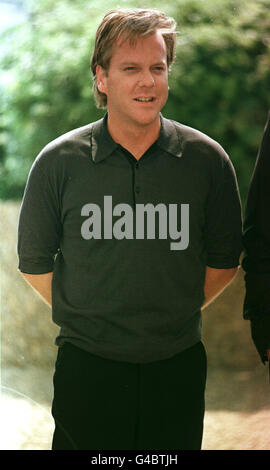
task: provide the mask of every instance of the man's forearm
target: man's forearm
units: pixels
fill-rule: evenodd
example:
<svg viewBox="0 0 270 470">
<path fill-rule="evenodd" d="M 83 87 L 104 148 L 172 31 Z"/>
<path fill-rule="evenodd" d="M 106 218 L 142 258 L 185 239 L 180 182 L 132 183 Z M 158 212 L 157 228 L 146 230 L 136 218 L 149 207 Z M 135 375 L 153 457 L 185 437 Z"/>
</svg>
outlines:
<svg viewBox="0 0 270 470">
<path fill-rule="evenodd" d="M 23 273 L 24 272 L 21 273 L 26 280 L 50 307 L 51 307 L 52 303 L 52 287 L 51 289 L 52 279 L 53 273 L 51 272 L 43 274 L 31 274 Z"/>
<path fill-rule="evenodd" d="M 204 290 L 205 296 L 205 300 L 203 305 L 203 309 L 216 298 L 234 278 L 238 271 L 238 268 L 222 269 L 218 269 L 212 268 L 207 266 L 206 269 Z M 50 273 L 40 274 L 33 274 L 21 273 L 26 280 L 50 307 L 52 303 L 51 285 L 53 273 L 51 271 Z"/>
<path fill-rule="evenodd" d="M 234 268 L 224 269 L 218 269 L 212 268 L 207 266 L 206 269 L 204 289 L 205 296 L 205 300 L 203 305 L 203 309 L 216 298 L 225 288 L 231 282 L 238 272 L 238 267 Z"/>
</svg>

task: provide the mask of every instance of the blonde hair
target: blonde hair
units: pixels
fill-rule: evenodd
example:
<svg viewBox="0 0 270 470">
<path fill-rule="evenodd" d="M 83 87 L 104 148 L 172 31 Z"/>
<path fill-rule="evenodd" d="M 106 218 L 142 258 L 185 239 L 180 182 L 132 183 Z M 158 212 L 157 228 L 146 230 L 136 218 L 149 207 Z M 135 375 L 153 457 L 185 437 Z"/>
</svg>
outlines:
<svg viewBox="0 0 270 470">
<path fill-rule="evenodd" d="M 129 40 L 131 44 L 135 44 L 138 37 L 154 34 L 156 31 L 160 31 L 165 41 L 167 52 L 167 65 L 169 70 L 175 59 L 176 35 L 176 23 L 174 19 L 166 16 L 163 12 L 153 9 L 142 9 L 137 8 L 133 9 L 114 9 L 109 11 L 104 17 L 97 30 L 96 34 L 94 50 L 91 60 L 91 68 L 93 76 L 93 90 L 96 103 L 98 108 L 106 108 L 107 102 L 107 96 L 98 90 L 96 76 L 96 68 L 98 64 L 106 71 L 108 71 L 114 45 L 121 35 L 122 42 Z"/>
</svg>

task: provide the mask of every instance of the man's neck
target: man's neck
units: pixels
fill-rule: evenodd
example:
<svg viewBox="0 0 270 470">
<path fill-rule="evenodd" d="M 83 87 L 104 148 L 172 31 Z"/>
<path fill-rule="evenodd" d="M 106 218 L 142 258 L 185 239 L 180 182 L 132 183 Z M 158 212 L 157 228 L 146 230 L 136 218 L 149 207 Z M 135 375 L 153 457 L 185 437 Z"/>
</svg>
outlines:
<svg viewBox="0 0 270 470">
<path fill-rule="evenodd" d="M 148 126 L 130 126 L 125 123 L 125 127 L 119 126 L 111 119 L 109 114 L 107 124 L 109 133 L 115 142 L 119 144 L 127 150 L 138 160 L 157 139 L 159 135 L 160 129 L 160 118 L 157 122 L 152 123 Z"/>
</svg>

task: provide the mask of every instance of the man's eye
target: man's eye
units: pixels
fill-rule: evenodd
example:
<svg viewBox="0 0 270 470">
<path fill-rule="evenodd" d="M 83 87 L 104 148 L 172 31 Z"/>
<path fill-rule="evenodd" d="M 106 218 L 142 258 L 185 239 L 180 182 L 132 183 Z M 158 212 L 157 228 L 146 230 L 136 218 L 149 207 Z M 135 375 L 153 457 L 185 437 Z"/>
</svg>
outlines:
<svg viewBox="0 0 270 470">
<path fill-rule="evenodd" d="M 130 67 L 125 67 L 124 70 L 126 71 L 135 70 L 136 68 L 132 66 L 128 66 Z"/>
</svg>

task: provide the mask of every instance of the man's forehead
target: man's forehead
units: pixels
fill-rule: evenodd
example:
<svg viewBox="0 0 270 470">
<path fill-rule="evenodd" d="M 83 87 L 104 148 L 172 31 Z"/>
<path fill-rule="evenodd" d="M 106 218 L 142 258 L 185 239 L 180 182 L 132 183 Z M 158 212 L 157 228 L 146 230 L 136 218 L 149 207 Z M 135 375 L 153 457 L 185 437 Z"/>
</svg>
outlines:
<svg viewBox="0 0 270 470">
<path fill-rule="evenodd" d="M 134 35 L 122 33 L 119 37 L 115 42 L 112 48 L 112 57 L 116 55 L 122 55 L 126 53 L 129 54 L 136 54 L 136 52 L 142 52 L 147 42 L 151 41 L 151 46 L 153 46 L 153 55 L 155 51 L 160 52 L 166 52 L 166 45 L 162 34 L 158 31 L 155 32 L 147 35 Z"/>
</svg>

